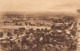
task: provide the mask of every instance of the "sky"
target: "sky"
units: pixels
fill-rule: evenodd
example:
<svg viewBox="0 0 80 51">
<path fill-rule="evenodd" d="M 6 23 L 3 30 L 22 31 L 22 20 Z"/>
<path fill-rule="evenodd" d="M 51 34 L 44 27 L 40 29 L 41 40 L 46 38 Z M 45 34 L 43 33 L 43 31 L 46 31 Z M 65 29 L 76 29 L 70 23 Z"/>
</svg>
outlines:
<svg viewBox="0 0 80 51">
<path fill-rule="evenodd" d="M 80 0 L 0 0 L 0 12 L 4 12 L 6 11 L 10 12 L 8 11 L 13 12 L 11 11 L 18 12 L 49 12 L 47 11 L 52 12 L 76 12 L 77 9 L 80 9 Z"/>
</svg>

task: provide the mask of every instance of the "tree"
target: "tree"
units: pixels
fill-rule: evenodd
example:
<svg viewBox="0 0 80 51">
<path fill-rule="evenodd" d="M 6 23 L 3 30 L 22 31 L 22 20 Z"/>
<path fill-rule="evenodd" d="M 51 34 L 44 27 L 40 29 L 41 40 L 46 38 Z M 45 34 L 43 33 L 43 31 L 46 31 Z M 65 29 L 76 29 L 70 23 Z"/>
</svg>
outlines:
<svg viewBox="0 0 80 51">
<path fill-rule="evenodd" d="M 0 33 L 0 37 L 3 37 L 3 33 L 1 31 Z"/>
<path fill-rule="evenodd" d="M 14 31 L 14 35 L 15 33 L 18 37 L 19 35 L 19 31 L 20 30 L 16 29 Z"/>
<path fill-rule="evenodd" d="M 13 33 L 9 32 L 8 31 L 7 36 L 11 36 L 12 34 Z"/>
<path fill-rule="evenodd" d="M 28 30 L 32 33 L 34 32 L 33 28 L 32 27 L 31 29 Z"/>
</svg>

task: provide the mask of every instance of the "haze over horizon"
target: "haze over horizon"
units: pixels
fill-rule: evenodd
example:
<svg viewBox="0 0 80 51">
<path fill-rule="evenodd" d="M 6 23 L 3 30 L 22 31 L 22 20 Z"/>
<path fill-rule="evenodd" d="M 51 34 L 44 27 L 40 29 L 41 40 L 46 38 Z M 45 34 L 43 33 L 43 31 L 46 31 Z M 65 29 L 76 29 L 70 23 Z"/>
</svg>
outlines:
<svg viewBox="0 0 80 51">
<path fill-rule="evenodd" d="M 13 11 L 16 12 L 71 12 L 72 14 L 72 12 L 75 13 L 76 13 L 76 10 L 79 9 L 80 9 L 80 0 L 0 0 L 0 12 L 8 12 L 6 11 L 10 12 L 8 11 L 13 12 Z"/>
</svg>

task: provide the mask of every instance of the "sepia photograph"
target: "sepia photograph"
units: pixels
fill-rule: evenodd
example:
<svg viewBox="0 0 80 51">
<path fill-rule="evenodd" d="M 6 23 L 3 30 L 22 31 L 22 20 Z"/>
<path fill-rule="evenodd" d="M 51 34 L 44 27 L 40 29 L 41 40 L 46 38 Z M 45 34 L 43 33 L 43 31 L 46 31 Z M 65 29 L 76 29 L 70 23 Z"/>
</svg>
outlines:
<svg viewBox="0 0 80 51">
<path fill-rule="evenodd" d="M 0 51 L 80 51 L 80 0 L 0 0 Z"/>
</svg>

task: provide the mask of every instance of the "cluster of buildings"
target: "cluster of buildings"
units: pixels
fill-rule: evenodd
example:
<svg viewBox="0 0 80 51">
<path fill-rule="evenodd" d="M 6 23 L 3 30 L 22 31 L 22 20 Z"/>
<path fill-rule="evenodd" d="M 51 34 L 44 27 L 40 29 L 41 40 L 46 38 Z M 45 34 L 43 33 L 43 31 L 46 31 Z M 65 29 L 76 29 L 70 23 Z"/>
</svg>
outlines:
<svg viewBox="0 0 80 51">
<path fill-rule="evenodd" d="M 77 48 L 75 47 L 76 45 L 75 39 L 76 41 L 75 36 L 76 38 L 76 29 L 77 31 L 76 26 L 76 22 L 73 17 L 67 17 L 59 18 L 55 18 L 49 21 L 48 19 L 44 18 L 42 21 L 42 22 L 41 21 L 41 18 L 39 21 L 37 18 L 37 20 L 30 17 L 31 18 L 24 17 L 23 19 L 21 15 L 21 18 L 20 16 L 18 17 L 14 16 L 16 17 L 9 17 L 9 16 L 3 20 L 2 21 L 2 22 L 4 26 L 2 27 L 0 27 L 0 43 L 4 44 L 7 43 L 15 42 L 16 45 L 21 45 L 20 48 L 21 49 L 25 49 L 27 50 L 27 47 L 25 46 L 30 46 L 28 47 L 33 48 L 34 50 L 34 46 L 36 46 L 33 44 L 37 44 L 35 49 L 40 48 L 38 47 L 41 46 L 40 49 L 41 47 L 41 51 L 44 44 L 45 45 L 44 47 L 46 46 L 47 48 L 48 45 L 52 47 L 52 48 L 56 47 L 54 48 L 59 49 L 57 48 L 61 49 L 58 47 L 64 48 L 62 49 L 66 48 L 64 49 L 68 48 L 68 49 L 67 50 L 69 51 L 70 50 L 69 48 L 73 49 L 75 50 Z M 41 26 L 36 25 L 37 23 L 40 24 L 40 21 L 42 24 L 44 22 L 46 22 L 44 23 L 49 25 L 50 26 L 46 26 L 42 25 L 42 26 L 40 25 Z M 17 47 L 13 45 L 15 47 L 11 47 L 13 48 Z M 65 47 L 62 47 L 62 45 L 65 46 Z M 49 22 L 44 21 L 47 20 Z M 5 42 L 3 41 L 8 40 Z M 30 50 L 29 48 L 28 51 L 30 51 Z M 63 37 L 64 39 L 61 38 Z M 17 43 L 16 41 L 17 39 Z M 71 42 L 72 40 L 72 44 Z M 32 49 L 31 50 L 32 51 L 33 51 Z M 25 26 L 26 25 L 28 26 Z"/>
</svg>

